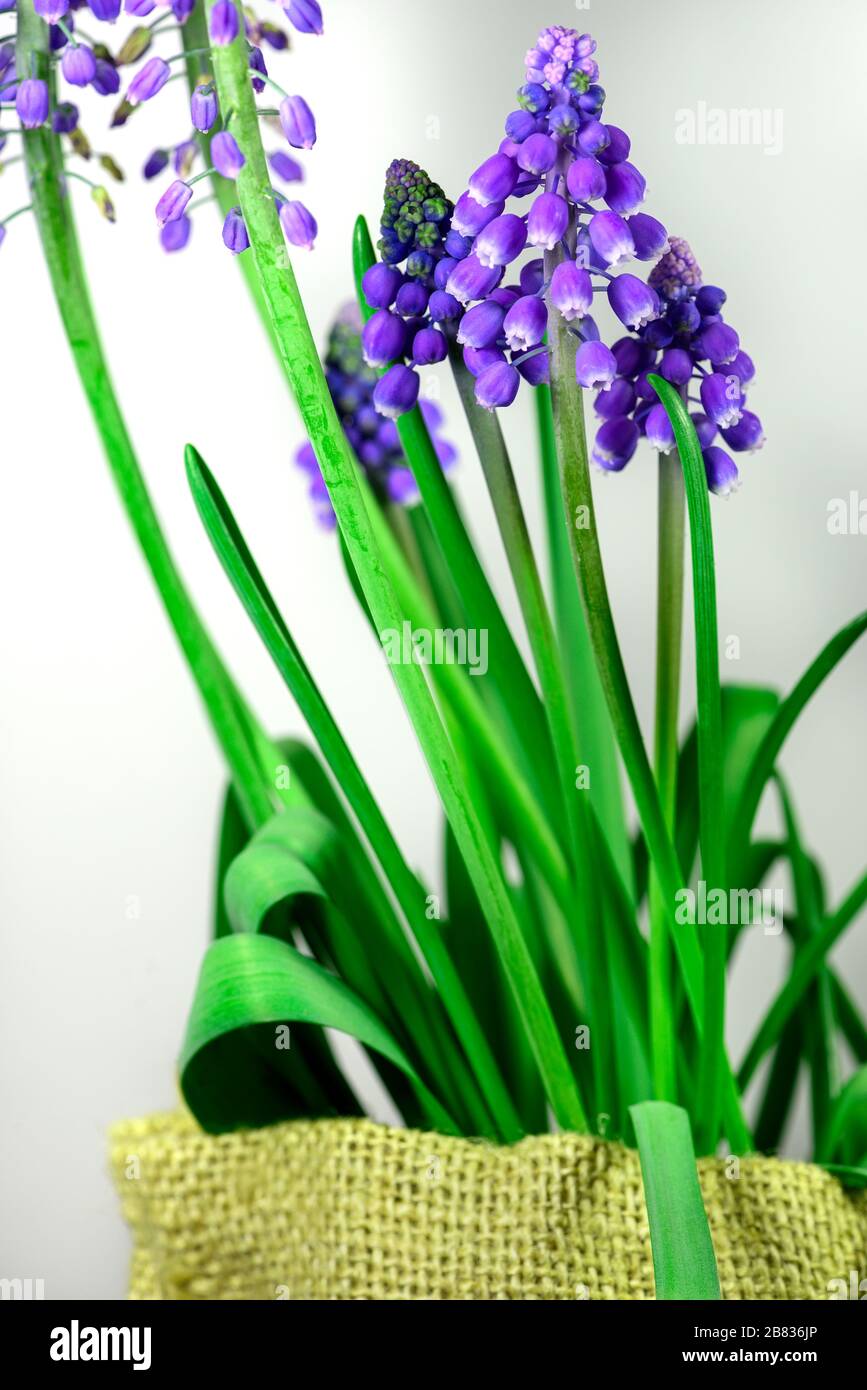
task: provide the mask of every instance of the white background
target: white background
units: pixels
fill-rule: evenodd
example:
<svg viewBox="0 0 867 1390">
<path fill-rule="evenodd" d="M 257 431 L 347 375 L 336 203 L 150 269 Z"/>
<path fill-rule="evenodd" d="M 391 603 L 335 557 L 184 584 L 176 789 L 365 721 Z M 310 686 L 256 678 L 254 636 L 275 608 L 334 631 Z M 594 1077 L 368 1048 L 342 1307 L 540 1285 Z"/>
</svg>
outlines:
<svg viewBox="0 0 867 1390">
<path fill-rule="evenodd" d="M 608 118 L 632 133 L 634 158 L 649 179 L 648 209 L 692 242 L 708 281 L 728 287 L 727 315 L 760 368 L 752 399 L 770 437 L 764 452 L 745 462 L 743 490 L 729 503 L 714 503 L 722 636 L 739 636 L 741 655 L 723 677 L 789 688 L 831 633 L 865 605 L 867 538 L 828 536 L 827 502 L 864 486 L 864 292 L 858 253 L 864 231 L 864 7 L 856 0 L 831 4 L 613 0 L 590 7 L 511 0 L 441 0 L 436 4 L 327 0 L 325 39 L 302 38 L 271 70 L 312 103 L 320 130 L 304 195 L 321 225 L 316 251 L 295 261 L 317 337 L 351 289 L 348 242 L 357 210 L 376 220 L 384 167 L 395 154 L 417 158 L 456 198 L 471 170 L 497 146 L 530 43 L 543 23 L 573 23 L 597 36 Z M 3 337 L 0 544 L 3 604 L 2 777 L 2 1246 L 0 1275 L 45 1279 L 47 1297 L 122 1297 L 129 1245 L 106 1174 L 106 1129 L 111 1120 L 174 1104 L 174 1062 L 209 925 L 221 766 L 190 682 L 120 509 L 63 341 L 32 226 L 16 220 L 1 251 Z M 316 530 L 292 455 L 302 431 L 209 207 L 202 209 L 187 253 L 167 259 L 156 245 L 152 206 L 164 182 L 144 187 L 135 176 L 149 145 L 187 134 L 180 82 L 122 132 L 103 133 L 109 102 L 93 110 L 88 130 L 134 175 L 117 193 L 118 225 L 101 223 L 81 184 L 73 191 L 104 337 L 142 463 L 189 583 L 242 682 L 273 730 L 300 732 L 303 726 L 214 561 L 184 485 L 182 444 L 193 439 L 217 474 L 297 638 L 413 861 L 434 879 L 439 872 L 439 821 L 434 797 L 400 707 L 347 589 L 332 537 Z M 864 646 L 852 653 L 802 720 L 784 755 L 809 842 L 821 853 L 835 902 L 865 866 Z M 654 460 L 643 449 L 624 474 L 597 488 L 613 603 L 643 719 L 650 713 L 655 533 Z M 675 112 L 698 105 L 782 112 L 783 150 L 677 143 Z M 754 935 L 733 978 L 730 1036 L 737 1055 L 783 969 L 783 942 Z M 457 485 L 510 612 L 515 608 L 474 458 L 453 407 L 448 428 L 463 450 Z M 540 515 L 528 391 L 506 421 L 529 512 Z M 835 956 L 853 991 L 867 1004 L 863 921 Z M 0 182 L 3 213 L 24 200 L 18 169 Z M 796 1153 L 804 1139 L 803 1113 L 788 1146 Z M 683 681 L 691 705 L 691 658 Z"/>
</svg>

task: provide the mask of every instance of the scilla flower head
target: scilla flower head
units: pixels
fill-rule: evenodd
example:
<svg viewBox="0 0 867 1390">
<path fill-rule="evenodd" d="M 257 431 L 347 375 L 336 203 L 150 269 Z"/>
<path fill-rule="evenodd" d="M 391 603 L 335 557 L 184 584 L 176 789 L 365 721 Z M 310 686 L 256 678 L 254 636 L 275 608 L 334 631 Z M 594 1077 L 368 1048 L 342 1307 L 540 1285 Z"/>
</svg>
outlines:
<svg viewBox="0 0 867 1390">
<path fill-rule="evenodd" d="M 601 421 L 593 451 L 593 461 L 604 471 L 620 471 L 631 458 L 642 435 L 660 452 L 670 452 L 676 445 L 667 415 L 647 378 L 654 371 L 680 390 L 689 404 L 703 454 L 709 489 L 726 496 L 740 484 L 738 469 L 732 456 L 760 449 L 765 439 L 760 419 L 746 407 L 746 395 L 755 373 L 753 361 L 741 347 L 738 333 L 724 320 L 725 291 L 704 283 L 701 270 L 686 240 L 671 236 L 669 250 L 650 271 L 649 286 L 659 298 L 660 315 L 612 345 L 613 370 L 608 381 L 587 382 L 601 387 L 594 406 Z"/>
<path fill-rule="evenodd" d="M 324 360 L 327 382 L 343 428 L 378 498 L 383 501 L 400 503 L 412 500 L 416 494 L 415 482 L 406 462 L 393 420 L 385 419 L 375 408 L 373 400 L 379 373 L 365 361 L 362 348 L 361 321 L 357 303 L 346 304 L 332 327 Z M 329 527 L 334 526 L 334 514 L 312 445 L 308 441 L 296 452 L 296 462 L 309 476 L 309 493 L 319 521 Z M 438 406 L 424 400 L 421 407 L 442 467 L 448 467 L 456 457 L 454 447 L 440 436 L 442 416 Z"/>
<path fill-rule="evenodd" d="M 498 149 L 477 167 L 455 207 L 449 253 L 454 262 L 443 287 L 468 311 L 457 334 L 467 367 L 476 378 L 476 401 L 489 410 L 512 404 L 522 379 L 537 385 L 548 377 L 545 343 L 549 311 L 562 315 L 580 344 L 576 371 L 580 385 L 605 387 L 617 370 L 590 313 L 594 294 L 605 293 L 612 310 L 626 327 L 636 330 L 656 319 L 662 309 L 657 291 L 625 266 L 634 261 L 654 261 L 668 248 L 665 228 L 641 210 L 646 190 L 644 177 L 630 160 L 630 139 L 623 130 L 602 120 L 605 93 L 599 85 L 594 39 L 558 25 L 543 31 L 526 58 L 525 81 L 517 92 L 518 106 L 505 121 L 505 136 Z M 469 324 L 477 307 L 500 311 L 497 331 L 494 312 Z M 491 329 L 484 343 L 479 341 L 477 325 L 485 322 Z"/>
</svg>

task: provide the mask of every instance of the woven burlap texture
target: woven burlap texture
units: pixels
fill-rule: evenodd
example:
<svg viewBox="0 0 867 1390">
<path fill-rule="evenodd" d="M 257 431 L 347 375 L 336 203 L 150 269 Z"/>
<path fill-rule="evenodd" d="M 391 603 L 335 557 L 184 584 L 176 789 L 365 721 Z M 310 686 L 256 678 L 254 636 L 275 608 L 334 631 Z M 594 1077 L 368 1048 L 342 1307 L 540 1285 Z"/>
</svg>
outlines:
<svg viewBox="0 0 867 1390">
<path fill-rule="evenodd" d="M 638 1155 L 620 1145 L 575 1134 L 532 1136 L 509 1148 L 347 1119 L 296 1122 L 218 1137 L 204 1135 L 187 1114 L 180 1112 L 120 1123 L 111 1132 L 112 1172 L 134 1240 L 132 1299 L 327 1299 L 500 1300 L 650 1299 L 654 1296 L 652 1262 Z M 741 1160 L 737 1171 L 723 1160 L 701 1160 L 700 1174 L 723 1290 L 727 1299 L 828 1299 L 830 1280 L 867 1277 L 867 1193 L 848 1193 L 826 1172 L 806 1164 L 759 1157 Z"/>
</svg>

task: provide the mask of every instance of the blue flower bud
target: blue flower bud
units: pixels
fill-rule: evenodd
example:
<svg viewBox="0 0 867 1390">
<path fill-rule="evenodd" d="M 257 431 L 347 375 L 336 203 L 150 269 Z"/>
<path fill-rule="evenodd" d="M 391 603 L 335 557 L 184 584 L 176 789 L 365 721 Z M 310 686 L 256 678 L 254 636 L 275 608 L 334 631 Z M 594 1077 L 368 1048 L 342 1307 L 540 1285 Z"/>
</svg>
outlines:
<svg viewBox="0 0 867 1390">
<path fill-rule="evenodd" d="M 425 286 L 417 281 L 411 281 L 401 286 L 397 293 L 395 306 L 398 313 L 406 317 L 418 317 L 424 314 L 428 303 L 429 293 Z"/>
<path fill-rule="evenodd" d="M 435 323 L 449 322 L 460 318 L 463 312 L 462 307 L 455 297 L 443 290 L 436 290 L 431 294 L 428 306 L 428 311 L 431 321 Z"/>
<path fill-rule="evenodd" d="M 373 404 L 379 413 L 389 419 L 395 419 L 413 409 L 417 403 L 419 391 L 419 378 L 416 372 L 401 363 L 396 363 L 388 369 L 376 384 L 373 394 Z"/>
<path fill-rule="evenodd" d="M 190 110 L 192 123 L 195 129 L 205 134 L 210 130 L 217 118 L 218 110 L 217 96 L 212 83 L 198 83 L 192 92 L 190 102 Z"/>
<path fill-rule="evenodd" d="M 167 253 L 173 253 L 184 249 L 188 243 L 192 229 L 192 221 L 186 214 L 179 218 L 165 224 L 161 229 L 159 234 L 162 247 Z"/>
<path fill-rule="evenodd" d="M 612 352 L 616 360 L 618 373 L 622 376 L 634 376 L 645 366 L 643 345 L 638 340 L 628 337 L 623 337 L 615 342 L 612 346 Z"/>
<path fill-rule="evenodd" d="M 715 315 L 719 313 L 727 298 L 725 291 L 720 288 L 707 285 L 698 289 L 695 299 L 696 306 L 702 315 Z"/>
<path fill-rule="evenodd" d="M 238 33 L 238 14 L 233 0 L 218 0 L 211 11 L 210 22 L 210 37 L 213 44 L 219 46 L 227 46 L 234 41 Z"/>
<path fill-rule="evenodd" d="M 675 448 L 675 439 L 673 429 L 663 405 L 659 403 L 651 407 L 645 421 L 645 434 L 650 444 L 660 453 L 669 453 Z"/>
<path fill-rule="evenodd" d="M 321 8 L 316 0 L 284 0 L 283 9 L 288 19 L 297 30 L 302 33 L 322 35 L 324 27 Z"/>
<path fill-rule="evenodd" d="M 700 395 L 704 411 L 718 428 L 729 428 L 739 422 L 742 413 L 740 382 L 735 374 L 726 375 L 716 372 L 702 378 L 700 389 Z"/>
<path fill-rule="evenodd" d="M 132 103 L 142 103 L 153 98 L 161 89 L 169 79 L 170 73 L 169 65 L 158 57 L 152 57 L 136 74 L 130 83 L 127 93 L 127 99 Z"/>
<path fill-rule="evenodd" d="M 592 116 L 597 114 L 602 110 L 605 100 L 605 91 L 599 84 L 593 84 L 583 93 L 579 95 L 578 104 L 579 109 L 584 113 Z"/>
<path fill-rule="evenodd" d="M 595 465 L 605 471 L 614 472 L 619 471 L 629 462 L 635 451 L 639 438 L 639 430 L 634 421 L 626 417 L 620 417 L 605 421 L 597 433 L 592 453 L 592 459 Z"/>
<path fill-rule="evenodd" d="M 533 114 L 538 115 L 547 111 L 550 104 L 550 95 L 547 89 L 541 83 L 531 82 L 524 85 L 518 90 L 517 97 L 519 104 L 523 109 Z"/>
<path fill-rule="evenodd" d="M 120 76 L 114 64 L 101 57 L 96 57 L 96 71 L 92 83 L 94 90 L 101 96 L 115 95 L 120 89 Z"/>
<path fill-rule="evenodd" d="M 228 213 L 224 221 L 222 232 L 222 238 L 225 245 L 233 254 L 240 254 L 248 248 L 250 243 L 242 213 L 240 207 L 234 207 Z"/>
<path fill-rule="evenodd" d="M 502 268 L 484 268 L 476 256 L 472 254 L 463 260 L 459 261 L 449 276 L 445 288 L 464 305 L 486 297 L 497 285 L 502 277 Z"/>
<path fill-rule="evenodd" d="M 142 173 L 144 178 L 148 180 L 158 176 L 167 166 L 169 162 L 169 155 L 167 150 L 163 149 L 154 149 L 148 157 L 143 167 Z"/>
<path fill-rule="evenodd" d="M 754 452 L 761 448 L 766 440 L 759 417 L 749 410 L 743 410 L 741 418 L 733 427 L 721 430 L 723 439 L 728 447 L 736 452 Z"/>
<path fill-rule="evenodd" d="M 402 283 L 402 274 L 393 267 L 377 262 L 366 271 L 362 280 L 362 289 L 369 307 L 385 309 L 390 308 Z"/>
<path fill-rule="evenodd" d="M 576 202 L 591 202 L 602 197 L 605 191 L 605 171 L 596 159 L 591 157 L 578 157 L 570 165 L 566 174 L 566 182 L 569 193 Z"/>
<path fill-rule="evenodd" d="M 317 221 L 302 202 L 295 200 L 286 200 L 280 204 L 279 217 L 285 236 L 291 245 L 312 251 L 318 231 Z"/>
<path fill-rule="evenodd" d="M 183 180 L 175 180 L 161 196 L 156 206 L 156 218 L 160 228 L 172 221 L 182 216 L 192 196 L 192 190 Z"/>
<path fill-rule="evenodd" d="M 525 294 L 538 294 L 544 285 L 544 264 L 542 258 L 536 258 L 527 262 L 522 266 L 519 277 L 520 293 Z"/>
<path fill-rule="evenodd" d="M 717 434 L 717 426 L 704 414 L 699 412 L 691 413 L 690 417 L 696 430 L 697 435 L 702 451 L 710 446 Z"/>
<path fill-rule="evenodd" d="M 455 261 L 464 259 L 473 250 L 473 237 L 463 235 L 453 228 L 447 234 L 444 241 L 444 250 L 447 256 Z"/>
<path fill-rule="evenodd" d="M 52 130 L 58 134 L 67 134 L 76 129 L 79 121 L 79 109 L 71 102 L 62 102 L 57 106 L 52 114 Z"/>
<path fill-rule="evenodd" d="M 16 88 L 15 101 L 17 115 L 25 129 L 36 129 L 47 120 L 49 105 L 48 87 L 42 79 L 29 78 L 20 82 Z"/>
<path fill-rule="evenodd" d="M 499 200 L 482 205 L 468 190 L 459 197 L 452 214 L 452 231 L 464 237 L 474 237 L 486 227 L 488 223 L 503 212 L 505 201 Z"/>
<path fill-rule="evenodd" d="M 606 164 L 612 164 L 620 163 L 628 159 L 631 143 L 627 134 L 622 129 L 606 122 L 606 128 L 609 135 L 609 143 L 599 154 L 599 158 Z"/>
<path fill-rule="evenodd" d="M 548 250 L 553 249 L 564 235 L 568 227 L 569 219 L 569 206 L 565 199 L 556 193 L 549 192 L 540 194 L 535 200 L 528 215 L 527 228 L 528 241 L 531 245 L 540 246 Z"/>
<path fill-rule="evenodd" d="M 660 312 L 659 298 L 654 290 L 632 274 L 621 274 L 608 285 L 607 297 L 614 313 L 627 328 L 634 329 L 642 327 L 658 316 Z"/>
<path fill-rule="evenodd" d="M 587 270 L 572 261 L 563 261 L 555 267 L 551 279 L 550 292 L 551 302 L 567 322 L 584 317 L 591 309 L 593 297 L 593 287 L 591 278 Z"/>
<path fill-rule="evenodd" d="M 230 132 L 223 130 L 216 134 L 210 142 L 210 155 L 212 164 L 221 175 L 228 179 L 235 179 L 245 164 L 245 159 L 234 136 Z"/>
<path fill-rule="evenodd" d="M 703 328 L 699 336 L 700 350 L 703 357 L 708 359 L 714 367 L 723 366 L 733 362 L 739 350 L 739 337 L 735 330 L 722 322 L 714 322 Z"/>
<path fill-rule="evenodd" d="M 469 181 L 469 192 L 476 202 L 486 206 L 503 200 L 511 195 L 518 181 L 518 169 L 514 160 L 505 155 L 497 154 L 491 156 L 474 172 Z"/>
<path fill-rule="evenodd" d="M 535 132 L 537 128 L 536 120 L 533 114 L 525 109 L 512 112 L 506 119 L 505 126 L 506 135 L 511 140 L 520 144 Z"/>
<path fill-rule="evenodd" d="M 447 355 L 448 349 L 448 343 L 443 333 L 433 327 L 427 327 L 417 332 L 413 338 L 411 355 L 414 363 L 418 365 L 432 365 L 443 361 Z"/>
<path fill-rule="evenodd" d="M 672 384 L 679 387 L 684 385 L 690 380 L 693 370 L 693 363 L 690 354 L 682 348 L 668 348 L 663 354 L 659 369 L 662 376 Z"/>
<path fill-rule="evenodd" d="M 469 372 L 476 377 L 489 366 L 495 363 L 506 361 L 505 354 L 500 348 L 490 347 L 479 349 L 467 346 L 463 350 L 463 361 Z"/>
<path fill-rule="evenodd" d="M 364 325 L 361 337 L 364 359 L 369 367 L 384 367 L 402 355 L 406 342 L 406 328 L 402 319 L 396 314 L 386 309 L 378 309 Z"/>
<path fill-rule="evenodd" d="M 626 221 L 616 213 L 602 211 L 594 214 L 589 223 L 588 232 L 592 246 L 607 266 L 612 267 L 632 258 L 635 248 L 632 233 Z"/>
<path fill-rule="evenodd" d="M 644 213 L 637 213 L 627 219 L 629 228 L 634 244 L 636 258 L 640 260 L 654 260 L 664 254 L 668 249 L 668 239 L 665 227 L 656 218 Z"/>
<path fill-rule="evenodd" d="M 606 168 L 606 178 L 605 201 L 613 211 L 623 214 L 635 213 L 643 202 L 646 190 L 646 181 L 637 169 L 628 161 Z"/>
<path fill-rule="evenodd" d="M 546 385 L 550 383 L 550 361 L 548 352 L 538 352 L 522 358 L 518 357 L 513 362 L 522 378 L 532 386 Z"/>
<path fill-rule="evenodd" d="M 515 367 L 505 361 L 494 363 L 484 368 L 475 379 L 475 400 L 482 408 L 491 411 L 499 407 L 509 406 L 515 400 L 520 384 L 520 376 Z"/>
<path fill-rule="evenodd" d="M 622 377 L 618 376 L 606 387 L 600 390 L 594 401 L 594 410 L 601 419 L 611 419 L 630 414 L 635 406 L 636 398 L 634 390 L 630 382 Z"/>
<path fill-rule="evenodd" d="M 262 51 L 259 47 L 253 46 L 249 53 L 249 68 L 252 74 L 251 83 L 253 89 L 257 94 L 263 92 L 265 88 L 263 77 L 267 76 L 267 69 Z"/>
<path fill-rule="evenodd" d="M 691 337 L 700 326 L 701 318 L 693 299 L 684 299 L 670 304 L 666 314 L 666 318 L 675 334 Z"/>
<path fill-rule="evenodd" d="M 279 120 L 286 139 L 294 148 L 311 149 L 316 141 L 316 127 L 313 113 L 303 97 L 296 95 L 289 95 L 281 101 L 279 109 Z"/>
<path fill-rule="evenodd" d="M 711 491 L 718 495 L 726 497 L 740 485 L 738 470 L 733 460 L 723 449 L 717 446 L 712 446 L 703 450 L 703 458 L 708 485 Z"/>
<path fill-rule="evenodd" d="M 547 307 L 541 298 L 533 296 L 524 296 L 517 299 L 508 311 L 504 320 L 503 327 L 507 341 L 511 349 L 516 352 L 524 352 L 542 343 L 547 329 Z"/>
<path fill-rule="evenodd" d="M 738 351 L 730 365 L 730 369 L 739 379 L 742 386 L 747 386 L 752 382 L 755 376 L 755 366 L 750 356 L 742 350 Z"/>
<path fill-rule="evenodd" d="M 644 331 L 644 342 L 655 349 L 667 348 L 673 340 L 673 333 L 669 326 L 662 317 L 648 324 Z"/>
<path fill-rule="evenodd" d="M 504 266 L 517 258 L 526 245 L 527 232 L 522 218 L 514 214 L 505 213 L 495 218 L 478 234 L 472 248 L 480 263 L 486 267 Z"/>
<path fill-rule="evenodd" d="M 575 364 L 576 378 L 578 385 L 588 389 L 605 388 L 613 382 L 617 373 L 617 365 L 613 354 L 607 346 L 599 341 L 583 341 L 577 350 Z"/>
<path fill-rule="evenodd" d="M 516 157 L 519 167 L 528 173 L 540 176 L 550 171 L 556 163 L 559 151 L 557 143 L 549 136 L 542 133 L 530 134 L 520 148 Z"/>
<path fill-rule="evenodd" d="M 478 349 L 494 346 L 501 333 L 504 317 L 504 308 L 493 299 L 487 299 L 468 310 L 462 318 L 457 335 L 458 344 Z"/>
<path fill-rule="evenodd" d="M 297 161 L 282 150 L 278 150 L 271 153 L 268 157 L 270 167 L 277 177 L 288 183 L 303 181 L 304 175 L 303 167 Z"/>
<path fill-rule="evenodd" d="M 458 263 L 458 260 L 449 256 L 444 256 L 436 264 L 433 277 L 436 289 L 444 291 L 451 274 Z"/>
<path fill-rule="evenodd" d="M 558 104 L 553 107 L 548 116 L 548 127 L 551 132 L 562 139 L 571 135 L 578 129 L 579 123 L 578 113 L 571 104 Z"/>
</svg>

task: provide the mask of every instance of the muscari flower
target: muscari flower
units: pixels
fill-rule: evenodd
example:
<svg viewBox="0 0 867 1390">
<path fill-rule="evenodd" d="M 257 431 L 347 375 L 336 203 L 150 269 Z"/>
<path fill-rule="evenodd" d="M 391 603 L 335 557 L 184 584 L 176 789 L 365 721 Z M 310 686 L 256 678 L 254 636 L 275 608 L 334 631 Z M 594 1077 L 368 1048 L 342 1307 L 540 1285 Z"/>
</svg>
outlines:
<svg viewBox="0 0 867 1390">
<path fill-rule="evenodd" d="M 218 0 L 211 11 L 210 20 L 210 35 L 212 43 L 218 46 L 226 46 L 234 41 L 238 33 L 238 15 L 234 0 Z"/>
<path fill-rule="evenodd" d="M 210 155 L 212 164 L 221 175 L 228 179 L 235 179 L 245 164 L 245 159 L 234 136 L 228 131 L 224 130 L 216 134 L 210 142 Z"/>
<path fill-rule="evenodd" d="M 342 426 L 376 495 L 381 501 L 404 502 L 412 500 L 416 494 L 415 482 L 404 457 L 394 421 L 383 417 L 373 405 L 373 396 L 378 384 L 378 370 L 367 365 L 363 357 L 360 314 L 354 303 L 345 307 L 331 331 L 324 361 L 326 379 Z M 311 443 L 305 443 L 296 454 L 296 462 L 310 476 L 309 490 L 319 521 L 332 528 L 336 521 Z M 421 409 L 443 468 L 450 466 L 456 456 L 453 446 L 441 437 L 442 413 L 432 402 L 421 401 Z M 394 274 L 399 282 L 402 276 L 381 263 L 375 269 Z M 380 298 L 389 292 L 381 287 Z"/>
<path fill-rule="evenodd" d="M 299 32 L 311 34 L 322 35 L 324 29 L 321 6 L 314 0 L 288 0 L 283 6 L 284 12 L 292 24 Z"/>
<path fill-rule="evenodd" d="M 48 116 L 49 106 L 49 94 L 47 84 L 41 79 L 29 78 L 19 82 L 15 90 L 15 104 L 18 117 L 24 129 L 34 129 L 44 124 Z"/>
<path fill-rule="evenodd" d="M 618 368 L 591 315 L 594 291 L 605 289 L 612 309 L 625 325 L 638 330 L 660 314 L 659 294 L 632 273 L 615 273 L 631 259 L 654 260 L 667 249 L 665 229 L 656 219 L 638 211 L 647 190 L 642 174 L 629 159 L 629 135 L 601 119 L 606 95 L 599 85 L 594 39 L 557 25 L 542 31 L 526 59 L 525 83 L 518 89 L 518 108 L 507 117 L 501 146 L 475 170 L 455 207 L 453 226 L 461 237 L 446 244 L 451 264 L 441 287 L 467 310 L 457 339 L 464 344 L 464 362 L 476 378 L 476 400 L 488 409 L 512 403 L 522 378 L 535 385 L 548 380 L 548 355 L 544 347 L 549 312 L 560 314 L 579 341 L 575 374 L 580 385 L 609 388 Z M 484 344 L 472 340 L 462 327 L 480 304 L 499 304 L 504 310 L 501 333 Z M 557 262 L 547 278 L 540 253 L 556 253 Z M 632 431 L 608 431 L 619 448 Z M 626 456 L 603 447 L 604 457 L 619 461 Z M 526 247 L 535 248 L 535 258 L 519 263 Z M 506 206 L 510 197 L 519 201 L 514 211 Z M 480 353 L 495 353 L 493 360 L 482 360 Z"/>
<path fill-rule="evenodd" d="M 652 319 L 634 324 L 636 336 L 621 338 L 611 349 L 617 372 L 596 398 L 595 411 L 603 420 L 592 452 L 595 464 L 606 471 L 620 470 L 634 453 L 639 436 L 643 434 L 657 451 L 670 452 L 676 443 L 668 418 L 646 377 L 652 370 L 679 389 L 693 409 L 690 413 L 701 445 L 708 485 L 713 492 L 726 496 L 740 484 L 737 466 L 731 455 L 761 448 L 765 438 L 759 417 L 745 408 L 745 393 L 756 372 L 751 358 L 741 349 L 738 334 L 721 317 L 727 294 L 719 287 L 702 284 L 702 273 L 686 240 L 671 236 L 670 248 L 650 272 L 648 290 L 658 296 L 659 312 Z M 714 442 L 720 434 L 725 448 Z"/>
<path fill-rule="evenodd" d="M 285 200 L 280 202 L 279 209 L 280 222 L 287 239 L 292 245 L 309 250 L 313 248 L 318 229 L 316 220 L 303 203 L 297 200 Z"/>
</svg>

